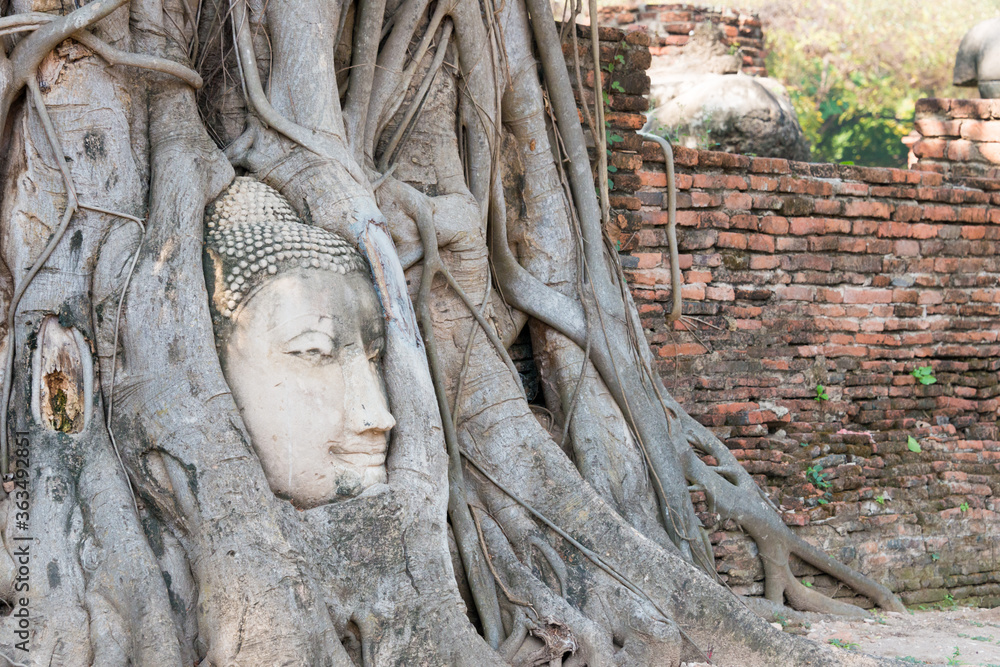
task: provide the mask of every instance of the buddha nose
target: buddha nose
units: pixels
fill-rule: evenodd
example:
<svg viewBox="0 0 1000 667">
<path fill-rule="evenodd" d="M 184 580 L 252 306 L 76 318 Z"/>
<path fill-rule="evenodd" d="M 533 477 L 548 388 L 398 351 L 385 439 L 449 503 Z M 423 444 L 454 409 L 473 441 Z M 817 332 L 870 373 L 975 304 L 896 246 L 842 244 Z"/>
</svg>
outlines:
<svg viewBox="0 0 1000 667">
<path fill-rule="evenodd" d="M 344 381 L 345 393 L 344 402 L 346 414 L 345 419 L 348 428 L 359 434 L 368 432 L 385 433 L 394 427 L 396 423 L 387 406 L 387 400 L 375 366 L 364 355 L 358 354 L 344 366 Z"/>
</svg>

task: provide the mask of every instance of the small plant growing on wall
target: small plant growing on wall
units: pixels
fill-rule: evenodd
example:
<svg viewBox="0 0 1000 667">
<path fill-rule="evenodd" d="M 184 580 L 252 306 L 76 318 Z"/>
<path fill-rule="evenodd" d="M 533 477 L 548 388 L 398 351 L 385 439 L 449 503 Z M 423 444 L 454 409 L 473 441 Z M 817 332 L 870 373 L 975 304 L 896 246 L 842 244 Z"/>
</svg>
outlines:
<svg viewBox="0 0 1000 667">
<path fill-rule="evenodd" d="M 917 381 L 924 385 L 928 385 L 936 383 L 936 379 L 934 375 L 933 368 L 930 366 L 921 366 L 910 371 L 910 374 L 917 379 Z"/>
<path fill-rule="evenodd" d="M 806 474 L 808 481 L 821 490 L 830 488 L 831 484 L 830 482 L 826 480 L 826 474 L 822 472 L 822 465 L 817 464 L 806 469 Z"/>
<path fill-rule="evenodd" d="M 826 391 L 826 388 L 821 384 L 817 384 L 815 389 L 816 393 L 814 400 L 819 401 L 826 401 L 830 399 Z"/>
</svg>

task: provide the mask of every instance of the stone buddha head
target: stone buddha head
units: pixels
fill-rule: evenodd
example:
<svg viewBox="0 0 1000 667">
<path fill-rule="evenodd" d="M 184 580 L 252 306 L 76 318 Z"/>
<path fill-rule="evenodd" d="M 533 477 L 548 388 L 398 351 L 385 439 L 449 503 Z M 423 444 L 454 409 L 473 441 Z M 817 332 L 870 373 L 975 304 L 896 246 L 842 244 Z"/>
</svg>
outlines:
<svg viewBox="0 0 1000 667">
<path fill-rule="evenodd" d="M 215 333 L 224 373 L 273 492 L 304 509 L 355 495 L 371 485 L 386 481 L 385 462 L 389 430 L 396 424 L 388 409 L 380 368 L 384 339 L 384 319 L 364 260 L 343 237 L 302 222 L 281 194 L 254 179 L 240 177 L 206 210 L 205 266 Z"/>
</svg>

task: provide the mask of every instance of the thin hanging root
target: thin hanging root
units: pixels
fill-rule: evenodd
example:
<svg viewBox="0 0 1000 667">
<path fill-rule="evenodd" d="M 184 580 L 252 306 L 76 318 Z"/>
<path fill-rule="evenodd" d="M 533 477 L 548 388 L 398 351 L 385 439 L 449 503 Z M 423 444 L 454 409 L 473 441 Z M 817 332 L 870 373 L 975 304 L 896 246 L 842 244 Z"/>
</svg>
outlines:
<svg viewBox="0 0 1000 667">
<path fill-rule="evenodd" d="M 493 328 L 486 322 L 485 318 L 454 278 L 448 269 L 441 264 L 438 270 L 444 277 L 469 310 L 498 354 L 504 362 L 514 378 L 519 378 L 520 376 L 513 362 Z M 524 398 L 524 390 L 521 386 L 521 394 Z"/>
<path fill-rule="evenodd" d="M 571 0 L 573 9 L 568 24 L 571 27 L 569 31 L 572 39 L 572 47 L 574 62 L 575 75 L 577 83 L 577 90 L 583 91 L 584 87 L 581 73 L 578 38 L 576 28 L 576 19 L 580 11 L 580 0 Z M 593 136 L 596 138 L 597 134 L 592 115 L 587 104 L 581 104 L 581 108 L 583 112 L 584 119 Z M 595 72 L 595 89 L 596 87 L 597 76 Z"/>
<path fill-rule="evenodd" d="M 198 73 L 174 61 L 143 54 L 137 54 L 119 50 L 102 41 L 87 30 L 82 30 L 73 35 L 74 39 L 99 55 L 111 65 L 120 65 L 164 73 L 179 78 L 196 90 L 202 88 L 203 80 Z"/>
<path fill-rule="evenodd" d="M 485 560 L 496 584 L 500 587 L 508 601 L 517 606 L 530 609 L 537 619 L 538 617 L 537 612 L 529 601 L 523 600 L 515 596 L 505 585 L 502 579 L 497 572 L 488 551 L 485 539 L 479 519 L 476 513 L 477 510 L 485 512 L 482 508 L 470 504 L 471 515 L 474 521 L 479 540 L 480 547 L 484 555 Z"/>
<path fill-rule="evenodd" d="M 106 427 L 115 453 L 124 474 L 138 516 L 140 514 L 136 496 L 131 479 L 124 464 L 114 433 L 112 425 L 115 387 L 117 356 L 121 317 L 126 295 L 139 258 L 146 229 L 142 220 L 129 216 L 124 216 L 139 225 L 140 237 L 133 255 L 117 306 L 113 339 L 113 348 L 107 407 L 107 414 Z M 116 215 L 110 212 L 106 213 Z"/>
<path fill-rule="evenodd" d="M 593 63 L 595 102 L 595 120 L 597 128 L 593 137 L 598 156 L 598 175 L 600 197 L 601 219 L 603 223 L 607 224 L 609 220 L 610 205 L 609 201 L 607 147 L 607 134 L 605 130 L 605 121 L 603 80 L 600 62 L 600 47 L 597 22 L 598 6 L 597 0 L 589 0 L 590 20 L 590 31 Z"/>
<path fill-rule="evenodd" d="M 480 329 L 474 328 L 471 333 L 463 356 L 463 361 L 458 380 L 453 407 L 453 413 L 457 421 L 460 401 L 462 397 L 464 385 L 474 343 L 479 330 Z M 480 310 L 484 312 L 492 292 L 492 278 L 490 274 L 489 268 L 487 266 L 486 287 Z"/>
<path fill-rule="evenodd" d="M 13 50 L 9 59 L 0 54 L 0 68 L 6 76 L 0 78 L 3 84 L 0 88 L 0 128 L 5 126 L 8 112 L 15 98 L 36 74 L 39 65 L 47 54 L 61 42 L 75 33 L 92 25 L 128 2 L 128 0 L 95 0 L 66 15 L 59 17 L 51 17 L 35 29 L 33 33 L 21 40 Z M 38 19 L 34 13 L 25 20 Z M 18 24 L 14 22 L 11 26 L 18 28 Z"/>
<path fill-rule="evenodd" d="M 46 111 L 43 98 L 35 77 L 31 76 L 26 82 L 42 124 L 67 188 L 67 203 L 60 224 L 38 257 L 32 264 L 25 277 L 16 288 L 10 303 L 7 315 L 7 330 L 10 337 L 4 367 L 3 387 L 0 396 L 0 474 L 6 475 L 9 469 L 9 444 L 7 436 L 7 422 L 11 390 L 15 349 L 15 315 L 21 299 L 34 278 L 51 255 L 65 234 L 74 213 L 78 206 L 77 196 L 60 143 Z"/>
<path fill-rule="evenodd" d="M 406 111 L 403 118 L 398 125 L 385 150 L 379 166 L 379 171 L 386 172 L 387 167 L 403 138 L 408 135 L 423 106 L 430 88 L 444 60 L 451 35 L 453 24 L 449 21 L 442 29 L 441 39 L 433 60 L 410 106 Z"/>
<path fill-rule="evenodd" d="M 249 24 L 249 11 L 245 0 L 235 0 L 232 5 L 232 18 L 237 46 L 237 57 L 244 84 L 244 91 L 248 100 L 259 118 L 272 129 L 304 148 L 322 157 L 326 157 L 326 152 L 322 148 L 311 131 L 293 122 L 278 112 L 271 104 L 264 90 L 256 65 L 257 61 Z"/>
<path fill-rule="evenodd" d="M 438 253 L 436 236 L 428 203 L 422 199 L 423 195 L 410 186 L 399 184 L 397 198 L 403 210 L 415 220 L 424 248 L 425 257 L 416 308 L 439 409 L 449 458 L 448 477 L 448 513 L 486 640 L 495 649 L 499 648 L 503 633 L 500 609 L 492 573 L 486 571 L 484 564 L 486 557 L 479 545 L 474 519 L 469 506 L 454 418 L 447 397 L 445 382 L 441 368 L 429 305 L 431 285 L 437 272 L 443 270 Z"/>
<path fill-rule="evenodd" d="M 578 402 L 579 396 L 586 378 L 586 372 L 590 363 L 591 341 L 588 329 L 586 345 L 580 371 L 576 385 L 573 392 L 569 407 L 567 411 L 560 441 L 560 448 L 565 448 L 574 412 Z"/>
<path fill-rule="evenodd" d="M 81 29 L 71 37 L 99 55 L 110 64 L 128 66 L 164 73 L 181 79 L 196 89 L 200 89 L 203 84 L 202 78 L 197 72 L 174 61 L 149 55 L 123 51 L 108 44 L 85 29 Z M 36 30 L 59 19 L 59 16 L 37 12 L 28 12 L 0 19 L 0 35 Z"/>
<path fill-rule="evenodd" d="M 671 311 L 666 317 L 666 322 L 673 322 L 679 320 L 682 315 L 682 307 L 681 278 L 678 247 L 676 233 L 676 188 L 672 147 L 666 139 L 646 131 L 649 125 L 647 120 L 647 126 L 636 132 L 640 137 L 656 142 L 660 146 L 664 156 L 667 186 L 668 212 L 667 232 L 671 275 L 672 307 Z"/>
<path fill-rule="evenodd" d="M 378 114 L 375 136 L 379 136 L 384 131 L 385 127 L 399 108 L 405 98 L 405 94 L 437 31 L 444 17 L 451 7 L 444 2 L 439 2 L 431 17 L 417 50 L 413 54 L 410 64 L 404 71 L 400 79 L 383 109 L 372 110 L 371 115 Z M 439 49 L 447 44 L 448 38 L 441 37 Z M 414 99 L 423 97 L 422 93 L 418 91 Z M 436 69 L 433 64 L 430 69 L 432 71 Z"/>
</svg>

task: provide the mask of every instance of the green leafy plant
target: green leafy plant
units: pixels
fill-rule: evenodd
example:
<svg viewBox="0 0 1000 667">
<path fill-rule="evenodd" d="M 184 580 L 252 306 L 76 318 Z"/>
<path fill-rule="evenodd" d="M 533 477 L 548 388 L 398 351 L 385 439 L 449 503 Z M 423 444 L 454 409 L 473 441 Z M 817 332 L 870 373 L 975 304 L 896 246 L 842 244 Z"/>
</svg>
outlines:
<svg viewBox="0 0 1000 667">
<path fill-rule="evenodd" d="M 977 22 L 996 16 L 996 4 L 991 0 L 967 0 L 961 3 L 929 3 L 924 0 L 742 0 L 740 7 L 767 10 L 767 67 L 769 75 L 783 82 L 787 87 L 804 132 L 812 147 L 812 161 L 879 166 L 906 166 L 907 149 L 900 141 L 913 127 L 915 100 L 924 97 L 966 97 L 969 93 L 951 86 L 955 49 L 963 34 Z M 894 26 L 893 39 L 879 39 L 877 26 Z"/>
<path fill-rule="evenodd" d="M 853 642 L 849 642 L 836 638 L 828 639 L 828 643 L 839 648 L 847 650 L 854 650 L 859 648 L 859 644 Z"/>
<path fill-rule="evenodd" d="M 817 464 L 807 468 L 806 473 L 808 481 L 818 488 L 823 489 L 827 489 L 831 487 L 831 483 L 826 480 L 826 474 L 822 472 L 822 465 Z"/>
<path fill-rule="evenodd" d="M 815 388 L 816 395 L 813 400 L 820 401 L 825 401 L 830 399 L 826 391 L 826 388 L 822 384 L 818 384 Z"/>
<path fill-rule="evenodd" d="M 884 505 L 887 500 L 891 499 L 883 493 L 876 497 L 875 496 L 875 501 L 881 505 Z"/>
<path fill-rule="evenodd" d="M 931 556 L 932 561 L 936 562 L 936 561 L 940 560 L 940 555 L 936 553 L 933 553 L 929 556 Z"/>
<path fill-rule="evenodd" d="M 961 665 L 959 658 L 961 654 L 958 646 L 955 646 L 952 656 L 948 660 L 947 665 L 952 666 L 956 666 Z"/>
<path fill-rule="evenodd" d="M 813 583 L 808 581 L 803 581 L 802 584 L 806 587 L 812 588 L 813 587 Z"/>
<path fill-rule="evenodd" d="M 962 502 L 960 506 L 959 507 L 960 511 L 964 513 L 970 509 L 968 502 Z"/>
<path fill-rule="evenodd" d="M 918 367 L 910 371 L 910 374 L 917 379 L 917 381 L 924 385 L 928 385 L 936 383 L 936 379 L 934 375 L 933 368 L 930 366 L 921 366 L 923 367 Z"/>
<path fill-rule="evenodd" d="M 918 441 L 912 436 L 908 436 L 907 443 L 907 448 L 912 452 L 917 453 L 921 453 L 922 449 Z"/>
</svg>

